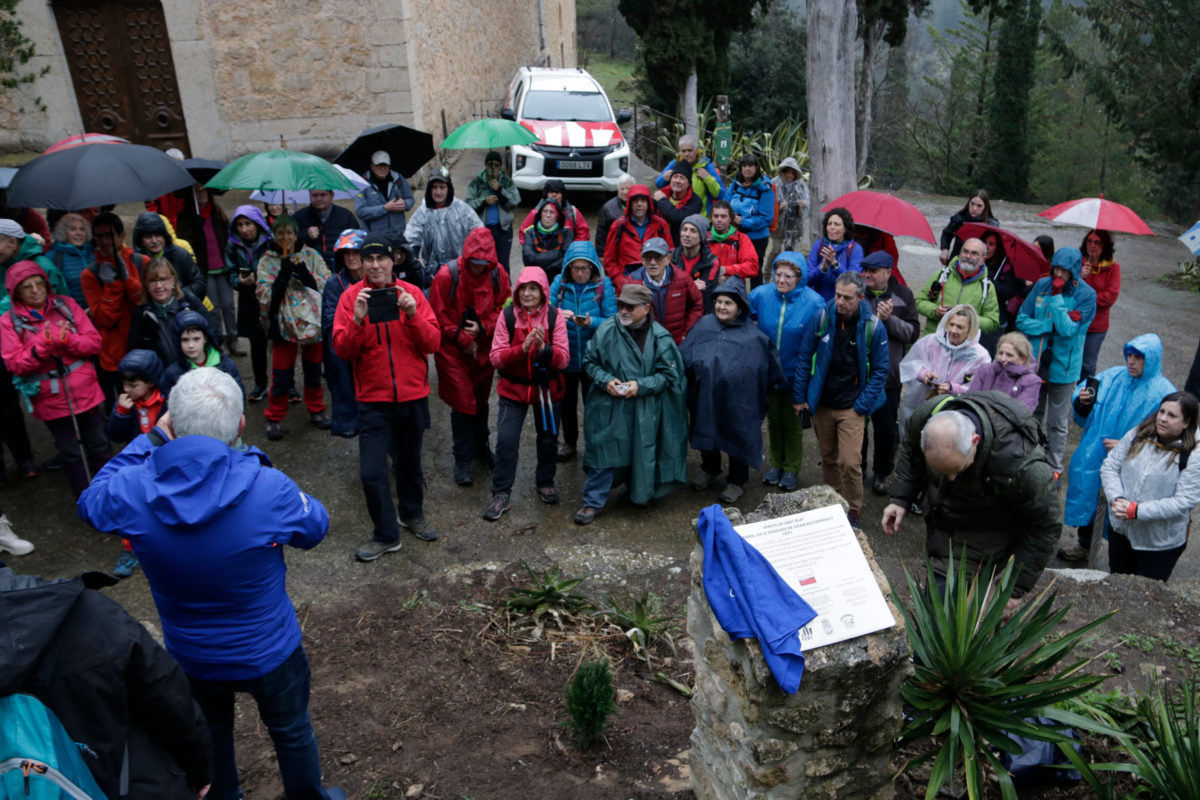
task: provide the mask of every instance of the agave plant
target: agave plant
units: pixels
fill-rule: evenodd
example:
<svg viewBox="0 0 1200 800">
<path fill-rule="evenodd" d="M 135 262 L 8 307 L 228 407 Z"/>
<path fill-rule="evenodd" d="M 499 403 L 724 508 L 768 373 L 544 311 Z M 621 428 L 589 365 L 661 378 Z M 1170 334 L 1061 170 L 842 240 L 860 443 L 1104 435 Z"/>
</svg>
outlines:
<svg viewBox="0 0 1200 800">
<path fill-rule="evenodd" d="M 585 597 L 573 593 L 574 589 L 582 582 L 583 578 L 568 578 L 562 575 L 557 565 L 539 573 L 534 571 L 526 562 L 521 562 L 530 580 L 530 587 L 510 587 L 505 604 L 510 611 L 529 616 L 534 623 L 540 624 L 540 618 L 548 613 L 561 628 L 563 618 L 573 616 L 591 604 Z"/>
<path fill-rule="evenodd" d="M 608 596 L 608 607 L 600 610 L 597 614 L 620 628 L 633 647 L 635 656 L 649 664 L 651 663 L 650 647 L 657 642 L 663 642 L 670 648 L 671 652 L 675 653 L 675 643 L 670 631 L 670 626 L 677 618 L 672 615 L 660 615 L 658 610 L 659 600 L 646 591 L 641 597 L 635 600 L 631 609 L 625 610 L 612 595 Z"/>
<path fill-rule="evenodd" d="M 1005 800 L 1017 800 L 1015 788 L 996 751 L 1019 755 L 1024 751 L 1012 736 L 1059 743 L 1068 741 L 1063 732 L 1027 721 L 1039 715 L 1070 724 L 1079 720 L 1051 706 L 1097 687 L 1104 679 L 1084 672 L 1091 658 L 1063 663 L 1086 634 L 1106 621 L 1115 611 L 1062 635 L 1055 631 L 1071 608 L 1053 609 L 1055 596 L 1049 587 L 1007 618 L 1005 612 L 1017 579 L 1012 558 L 992 581 L 966 575 L 961 563 L 957 572 L 951 562 L 942 596 L 933 580 L 921 591 L 906 568 L 905 573 L 911 597 L 911 608 L 901 605 L 914 662 L 914 673 L 901 689 L 911 721 L 902 730 L 898 744 L 928 745 L 926 751 L 912 758 L 901 770 L 908 771 L 933 759 L 925 797 L 930 800 L 961 770 L 971 800 L 982 798 L 985 767 L 993 770 Z"/>
</svg>

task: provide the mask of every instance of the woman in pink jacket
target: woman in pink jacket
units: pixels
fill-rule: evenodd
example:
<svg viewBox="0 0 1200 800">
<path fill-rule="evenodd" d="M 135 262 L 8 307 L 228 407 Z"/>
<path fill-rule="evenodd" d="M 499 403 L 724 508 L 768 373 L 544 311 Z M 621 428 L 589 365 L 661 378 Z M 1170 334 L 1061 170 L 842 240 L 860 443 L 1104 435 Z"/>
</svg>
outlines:
<svg viewBox="0 0 1200 800">
<path fill-rule="evenodd" d="M 1032 356 L 1032 347 L 1028 339 L 1020 332 L 1010 332 L 1000 337 L 997 343 L 995 360 L 978 368 L 967 387 L 967 391 L 982 391 L 991 390 L 1000 391 L 1017 400 L 1034 412 L 1037 405 L 1042 381 L 1036 372 L 1036 364 Z"/>
<path fill-rule="evenodd" d="M 31 403 L 34 417 L 45 422 L 64 462 L 68 482 L 77 499 L 89 482 L 81 451 L 81 439 L 93 475 L 111 454 L 100 409 L 103 395 L 91 357 L 100 352 L 101 336 L 76 300 L 51 291 L 45 270 L 34 261 L 20 261 L 8 268 L 4 279 L 11 301 L 11 309 L 0 318 L 0 353 L 9 370 L 20 379 L 18 387 Z"/>
<path fill-rule="evenodd" d="M 966 391 L 967 383 L 978 368 L 991 360 L 987 352 L 979 343 L 980 335 L 979 317 L 974 307 L 961 303 L 950 309 L 939 322 L 936 332 L 923 337 L 915 343 L 900 364 L 900 378 L 903 390 L 899 420 L 902 429 L 912 413 L 924 400 L 935 395 L 958 394 Z"/>
<path fill-rule="evenodd" d="M 494 521 L 511 507 L 510 497 L 516 471 L 520 435 L 527 411 L 532 408 L 536 435 L 537 461 L 535 475 L 538 494 L 542 502 L 552 505 L 560 501 L 555 483 L 558 428 L 564 391 L 564 379 L 561 373 L 569 364 L 570 356 L 565 317 L 549 304 L 549 285 L 544 271 L 538 267 L 525 267 L 520 273 L 513 292 L 514 302 L 498 316 L 489 359 L 499 374 L 496 457 L 491 486 L 492 497 L 483 514 L 485 520 Z"/>
</svg>

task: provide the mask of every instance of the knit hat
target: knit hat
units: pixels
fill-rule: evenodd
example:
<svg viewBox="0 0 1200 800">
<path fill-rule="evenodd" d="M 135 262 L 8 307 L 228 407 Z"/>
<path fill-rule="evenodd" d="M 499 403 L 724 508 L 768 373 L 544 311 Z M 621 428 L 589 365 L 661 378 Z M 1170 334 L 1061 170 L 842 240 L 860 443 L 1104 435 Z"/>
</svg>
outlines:
<svg viewBox="0 0 1200 800">
<path fill-rule="evenodd" d="M 503 163 L 503 160 L 499 152 L 492 150 L 487 153 L 484 160 L 485 165 L 491 163 Z"/>
<path fill-rule="evenodd" d="M 675 164 L 672 170 L 672 175 L 676 174 L 680 174 L 687 178 L 689 182 L 692 180 L 693 174 L 693 168 L 691 163 L 683 159 L 678 159 Z"/>
<path fill-rule="evenodd" d="M 370 234 L 364 238 L 360 248 L 360 252 L 364 258 L 370 253 L 378 253 L 385 254 L 390 257 L 393 255 L 393 248 L 389 239 L 385 236 L 381 234 Z"/>
<path fill-rule="evenodd" d="M 707 238 L 709 230 L 709 224 L 707 219 L 701 214 L 691 214 L 682 221 L 681 225 L 690 224 L 697 228 L 701 236 L 702 240 Z"/>
<path fill-rule="evenodd" d="M 653 299 L 653 295 L 650 289 L 641 284 L 631 283 L 627 283 L 622 288 L 618 298 L 618 302 L 630 305 L 641 305 L 650 304 Z"/>
</svg>

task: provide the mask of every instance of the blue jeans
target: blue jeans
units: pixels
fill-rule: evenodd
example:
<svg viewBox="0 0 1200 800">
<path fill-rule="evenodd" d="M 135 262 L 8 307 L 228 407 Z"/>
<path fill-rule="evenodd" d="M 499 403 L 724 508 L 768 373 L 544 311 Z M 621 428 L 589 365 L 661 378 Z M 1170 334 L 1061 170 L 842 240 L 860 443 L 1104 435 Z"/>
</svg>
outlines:
<svg viewBox="0 0 1200 800">
<path fill-rule="evenodd" d="M 1084 380 L 1095 375 L 1100 350 L 1107 333 L 1108 332 L 1090 332 L 1086 334 L 1083 351 L 1080 380 Z"/>
<path fill-rule="evenodd" d="M 213 780 L 208 797 L 214 800 L 239 800 L 241 796 L 234 750 L 234 696 L 237 691 L 254 696 L 261 718 L 273 740 L 286 798 L 290 800 L 329 800 L 329 796 L 322 787 L 319 749 L 308 711 L 310 687 L 310 668 L 304 648 L 300 645 L 280 666 L 258 678 L 233 681 L 209 681 L 189 678 L 194 697 L 206 717 L 213 743 Z"/>
<path fill-rule="evenodd" d="M 598 509 L 604 508 L 613 484 L 614 472 L 613 468 L 597 468 L 585 467 L 585 480 L 582 495 L 582 505 Z"/>
<path fill-rule="evenodd" d="M 358 412 L 351 366 L 335 354 L 328 339 L 323 343 L 324 353 L 324 371 L 331 398 L 331 420 L 330 435 L 343 436 L 357 433 L 358 423 Z"/>
</svg>

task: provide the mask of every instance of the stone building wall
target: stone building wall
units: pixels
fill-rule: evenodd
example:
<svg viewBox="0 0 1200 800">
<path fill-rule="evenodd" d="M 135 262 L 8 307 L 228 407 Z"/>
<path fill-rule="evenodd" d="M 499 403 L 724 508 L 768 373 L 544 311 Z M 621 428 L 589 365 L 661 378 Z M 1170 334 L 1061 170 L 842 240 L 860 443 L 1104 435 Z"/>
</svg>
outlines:
<svg viewBox="0 0 1200 800">
<path fill-rule="evenodd" d="M 538 0 L 361 0 L 263 0 L 249 5 L 241 0 L 162 0 L 192 154 L 227 159 L 249 152 L 278 146 L 281 135 L 289 148 L 333 155 L 362 129 L 391 121 L 429 130 L 439 142 L 443 108 L 450 130 L 473 116 L 475 100 L 500 100 L 517 66 L 548 60 L 554 67 L 576 64 L 574 0 L 543 0 L 545 50 L 539 48 Z M 49 63 L 52 72 L 27 91 L 43 97 L 48 111 L 14 114 L 21 98 L 0 95 L 0 149 L 39 149 L 81 129 L 70 76 L 49 2 L 25 0 L 18 9 L 28 34 L 42 53 L 30 69 Z"/>
</svg>

